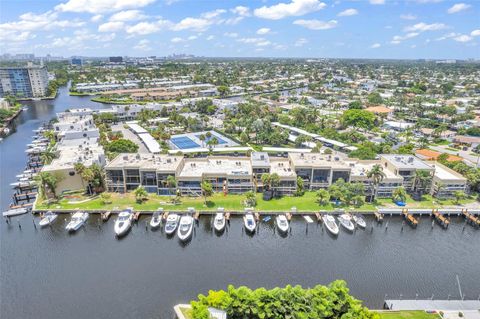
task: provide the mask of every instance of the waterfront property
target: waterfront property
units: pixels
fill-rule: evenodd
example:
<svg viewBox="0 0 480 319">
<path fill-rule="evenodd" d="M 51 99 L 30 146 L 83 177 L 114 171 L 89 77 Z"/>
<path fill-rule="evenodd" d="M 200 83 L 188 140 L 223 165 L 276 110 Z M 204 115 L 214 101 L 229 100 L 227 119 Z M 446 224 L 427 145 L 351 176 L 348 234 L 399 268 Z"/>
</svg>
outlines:
<svg viewBox="0 0 480 319">
<path fill-rule="evenodd" d="M 380 160 L 365 161 L 356 159 L 341 159 L 337 156 L 314 153 L 288 153 L 288 157 L 275 157 L 263 152 L 252 152 L 250 156 L 210 156 L 199 158 L 187 158 L 180 155 L 120 154 L 106 166 L 107 185 L 108 191 L 121 192 L 132 191 L 142 184 L 150 193 L 167 194 L 174 192 L 172 188 L 178 188 L 181 194 L 201 196 L 201 181 L 210 181 L 214 190 L 229 193 L 243 193 L 249 191 L 263 191 L 265 187 L 262 182 L 261 177 L 263 173 L 277 174 L 279 178 L 278 185 L 274 185 L 275 190 L 281 195 L 292 195 L 297 189 L 297 177 L 303 180 L 305 189 L 312 190 L 326 188 L 342 178 L 346 182 L 359 182 L 364 184 L 367 196 L 390 197 L 396 188 L 403 186 L 410 191 L 414 190 L 414 180 L 418 171 L 426 171 L 432 177 L 423 188 L 424 193 L 442 197 L 451 197 L 456 190 L 466 190 L 466 179 L 437 162 L 425 162 L 411 155 L 382 155 Z M 384 177 L 375 188 L 373 178 L 368 173 L 375 165 L 382 165 Z M 176 181 L 176 186 L 167 186 L 168 175 Z"/>
<path fill-rule="evenodd" d="M 42 65 L 40 66 L 36 66 L 30 63 L 25 67 L 4 67 L 0 68 L 0 97 L 8 95 L 13 95 L 19 98 L 32 98 L 43 97 L 47 94 L 48 78 L 48 73 L 46 67 Z"/>
</svg>

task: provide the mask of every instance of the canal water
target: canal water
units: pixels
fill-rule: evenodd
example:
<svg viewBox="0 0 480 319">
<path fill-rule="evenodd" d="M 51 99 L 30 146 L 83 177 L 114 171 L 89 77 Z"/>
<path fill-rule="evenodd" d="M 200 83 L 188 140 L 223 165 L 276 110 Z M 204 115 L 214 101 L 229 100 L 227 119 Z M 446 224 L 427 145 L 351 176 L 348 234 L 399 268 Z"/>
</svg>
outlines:
<svg viewBox="0 0 480 319">
<path fill-rule="evenodd" d="M 120 240 L 114 238 L 113 219 L 103 224 L 97 216 L 91 216 L 86 226 L 71 236 L 63 230 L 69 216 L 61 216 L 51 228 L 34 228 L 31 214 L 12 219 L 10 226 L 2 220 L 0 227 L 0 318 L 172 318 L 172 307 L 178 303 L 187 302 L 199 293 L 207 293 L 209 289 L 225 289 L 229 284 L 271 288 L 288 284 L 299 284 L 306 287 L 318 284 L 326 284 L 336 279 L 346 279 L 352 293 L 373 308 L 381 307 L 386 294 L 391 298 L 431 298 L 460 298 L 456 275 L 460 278 L 461 288 L 467 299 L 478 299 L 480 292 L 480 232 L 465 224 L 460 217 L 452 217 L 452 224 L 447 231 L 432 223 L 429 217 L 422 217 L 417 230 L 403 225 L 400 217 L 387 217 L 384 223 L 377 225 L 369 216 L 367 229 L 349 233 L 342 230 L 338 237 L 333 237 L 317 223 L 309 224 L 308 228 L 302 218 L 293 218 L 291 233 L 284 238 L 275 231 L 273 221 L 260 224 L 258 232 L 253 236 L 244 234 L 241 218 L 233 218 L 228 230 L 219 237 L 212 230 L 210 217 L 202 216 L 190 243 L 182 245 L 176 237 L 167 238 L 162 230 L 154 231 L 146 230 L 147 216 L 143 216 L 126 237 Z M 23 168 L 25 160 L 25 145 L 29 143 L 33 130 L 56 113 L 70 107 L 102 107 L 86 98 L 69 97 L 64 88 L 55 101 L 32 102 L 28 111 L 23 113 L 17 120 L 17 131 L 0 143 L 1 165 L 1 205 L 3 210 L 10 202 L 11 191 L 8 185 Z"/>
</svg>

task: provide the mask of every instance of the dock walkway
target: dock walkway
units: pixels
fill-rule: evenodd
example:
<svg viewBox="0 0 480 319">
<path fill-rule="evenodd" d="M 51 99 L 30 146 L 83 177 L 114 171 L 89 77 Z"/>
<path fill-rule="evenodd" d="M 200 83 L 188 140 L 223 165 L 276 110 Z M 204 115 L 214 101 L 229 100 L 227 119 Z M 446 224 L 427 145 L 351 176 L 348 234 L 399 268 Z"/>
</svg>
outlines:
<svg viewBox="0 0 480 319">
<path fill-rule="evenodd" d="M 478 311 L 480 308 L 480 300 L 432 300 L 428 299 L 426 300 L 385 300 L 384 307 L 390 310 L 459 310 L 457 311 L 471 310 Z"/>
</svg>

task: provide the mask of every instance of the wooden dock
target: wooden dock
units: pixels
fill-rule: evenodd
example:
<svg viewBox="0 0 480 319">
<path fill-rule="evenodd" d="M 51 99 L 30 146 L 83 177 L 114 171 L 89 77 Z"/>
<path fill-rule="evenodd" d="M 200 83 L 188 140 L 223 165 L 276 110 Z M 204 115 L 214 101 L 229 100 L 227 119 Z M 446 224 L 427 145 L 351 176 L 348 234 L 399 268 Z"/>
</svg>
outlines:
<svg viewBox="0 0 480 319">
<path fill-rule="evenodd" d="M 231 220 L 230 219 L 231 213 L 230 212 L 226 212 L 225 215 L 226 222 L 227 221 Z"/>
<path fill-rule="evenodd" d="M 133 220 L 136 222 L 139 220 L 141 212 L 137 211 L 138 212 L 134 212 L 133 216 Z"/>
<path fill-rule="evenodd" d="M 101 218 L 103 222 L 104 222 L 108 221 L 112 213 L 111 211 L 109 211 L 101 213 Z"/>
<path fill-rule="evenodd" d="M 260 220 L 260 214 L 257 212 L 254 213 L 255 219 L 257 222 Z"/>
<path fill-rule="evenodd" d="M 418 224 L 418 220 L 411 214 L 408 211 L 408 209 L 403 209 L 402 212 L 402 214 L 407 222 L 408 222 L 411 227 L 416 228 Z"/>
<path fill-rule="evenodd" d="M 292 217 L 292 213 L 289 212 L 285 214 L 288 221 L 291 221 Z"/>
<path fill-rule="evenodd" d="M 469 213 L 467 209 L 463 209 L 465 210 L 462 210 L 462 214 L 464 217 L 467 223 L 468 223 L 477 228 L 479 228 L 480 226 L 480 218 L 479 218 L 474 215 L 470 213 Z"/>
<path fill-rule="evenodd" d="M 193 217 L 197 222 L 199 220 L 200 216 L 200 211 L 196 211 L 193 216 Z"/>
<path fill-rule="evenodd" d="M 383 222 L 384 216 L 384 214 L 379 212 L 374 212 L 374 215 L 378 223 L 379 221 L 379 223 Z"/>
<path fill-rule="evenodd" d="M 449 218 L 445 217 L 443 214 L 439 213 L 438 209 L 434 209 L 433 211 L 432 209 L 432 214 L 436 221 L 444 228 L 448 228 L 450 222 Z"/>
<path fill-rule="evenodd" d="M 323 220 L 323 219 L 322 215 L 318 212 L 315 213 L 315 214 L 317 221 L 318 222 L 322 222 Z"/>
</svg>

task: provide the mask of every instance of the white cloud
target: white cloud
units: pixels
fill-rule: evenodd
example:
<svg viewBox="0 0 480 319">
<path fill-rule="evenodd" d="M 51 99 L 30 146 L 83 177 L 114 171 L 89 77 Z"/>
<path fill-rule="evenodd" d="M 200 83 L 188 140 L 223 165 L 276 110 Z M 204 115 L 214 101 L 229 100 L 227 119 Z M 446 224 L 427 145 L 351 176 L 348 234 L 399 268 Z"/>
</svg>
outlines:
<svg viewBox="0 0 480 319">
<path fill-rule="evenodd" d="M 370 48 L 375 49 L 376 48 L 380 48 L 381 46 L 381 44 L 379 43 L 375 43 L 371 45 Z"/>
<path fill-rule="evenodd" d="M 264 35 L 270 33 L 271 29 L 269 28 L 262 28 L 258 29 L 256 33 L 260 35 Z"/>
<path fill-rule="evenodd" d="M 213 21 L 208 19 L 198 18 L 187 17 L 182 20 L 178 23 L 173 26 L 171 30 L 177 31 L 188 30 L 192 30 L 200 32 L 207 30 L 209 26 L 213 24 L 215 22 Z"/>
<path fill-rule="evenodd" d="M 96 22 L 100 21 L 103 17 L 103 15 L 99 14 L 92 16 L 92 18 L 90 19 L 92 22 Z"/>
<path fill-rule="evenodd" d="M 110 12 L 128 9 L 144 7 L 156 1 L 154 0 L 70 0 L 65 3 L 62 3 L 56 6 L 55 5 L 55 10 L 65 12 L 87 12 L 95 14 L 106 12 Z"/>
<path fill-rule="evenodd" d="M 258 8 L 254 10 L 254 15 L 260 18 L 275 20 L 282 19 L 286 17 L 293 16 L 300 16 L 323 9 L 326 5 L 326 4 L 317 0 L 293 0 L 289 3 L 280 3 L 273 5 L 269 7 L 265 6 Z"/>
<path fill-rule="evenodd" d="M 423 22 L 410 26 L 409 26 L 403 29 L 407 32 L 416 32 L 433 31 L 442 30 L 448 28 L 448 26 L 442 23 L 437 23 L 427 24 Z"/>
<path fill-rule="evenodd" d="M 463 43 L 471 41 L 474 38 L 468 35 L 460 35 L 453 38 L 453 39 L 458 42 L 462 42 Z"/>
<path fill-rule="evenodd" d="M 125 11 L 121 11 L 116 13 L 111 16 L 109 20 L 112 21 L 123 21 L 121 22 L 140 20 L 146 18 L 147 16 L 143 14 L 140 10 L 127 10 Z"/>
<path fill-rule="evenodd" d="M 215 39 L 215 36 L 211 35 L 209 35 L 206 39 L 207 41 L 211 41 L 211 40 Z"/>
<path fill-rule="evenodd" d="M 120 30 L 124 28 L 124 23 L 122 22 L 106 22 L 106 23 L 99 25 L 98 30 L 100 32 L 111 32 Z"/>
<path fill-rule="evenodd" d="M 436 39 L 434 40 L 436 41 L 440 41 L 451 38 L 455 37 L 460 35 L 460 34 L 453 32 L 445 34 L 443 36 Z"/>
<path fill-rule="evenodd" d="M 334 28 L 337 26 L 338 22 L 335 20 L 326 21 L 314 20 L 306 20 L 300 19 L 302 20 L 297 20 L 292 23 L 298 25 L 299 25 L 312 30 L 325 30 L 329 29 Z"/>
<path fill-rule="evenodd" d="M 403 14 L 399 17 L 404 20 L 413 20 L 417 19 L 417 16 L 416 16 L 412 14 Z"/>
<path fill-rule="evenodd" d="M 245 17 L 250 16 L 250 9 L 248 7 L 244 6 L 238 6 L 230 10 L 231 12 L 240 16 Z"/>
<path fill-rule="evenodd" d="M 229 37 L 234 38 L 238 37 L 238 33 L 232 32 L 226 32 L 222 35 Z"/>
<path fill-rule="evenodd" d="M 203 13 L 202 12 L 201 17 L 207 19 L 212 19 L 217 17 L 226 12 L 226 10 L 222 9 L 216 9 L 216 10 L 208 12 Z"/>
<path fill-rule="evenodd" d="M 370 4 L 375 5 L 381 5 L 385 4 L 385 0 L 370 0 L 370 2 L 369 0 Z"/>
<path fill-rule="evenodd" d="M 480 36 L 480 29 L 476 29 L 478 30 L 473 30 L 470 35 L 474 37 L 476 36 Z"/>
<path fill-rule="evenodd" d="M 236 40 L 239 42 L 241 42 L 247 44 L 253 44 L 260 47 L 267 46 L 273 43 L 270 42 L 270 41 L 264 38 L 258 38 L 255 37 L 251 38 L 241 38 Z"/>
<path fill-rule="evenodd" d="M 174 43 L 179 43 L 185 41 L 180 37 L 175 37 L 171 39 L 171 42 Z"/>
<path fill-rule="evenodd" d="M 151 49 L 150 45 L 149 47 L 150 41 L 146 39 L 142 39 L 133 47 L 135 50 L 146 51 L 152 50 Z"/>
<path fill-rule="evenodd" d="M 398 44 L 405 40 L 413 38 L 418 36 L 421 33 L 415 32 L 410 32 L 412 33 L 408 33 L 402 36 L 398 35 L 394 36 L 391 42 L 393 44 Z"/>
<path fill-rule="evenodd" d="M 308 43 L 308 40 L 305 38 L 300 38 L 295 42 L 294 46 L 299 47 L 301 47 Z"/>
<path fill-rule="evenodd" d="M 191 37 L 190 35 L 187 39 L 191 41 L 192 40 L 194 40 L 198 38 L 197 36 L 193 35 Z"/>
<path fill-rule="evenodd" d="M 446 11 L 450 14 L 452 14 L 457 13 L 465 10 L 471 7 L 471 5 L 463 3 L 459 3 L 455 4 Z"/>
<path fill-rule="evenodd" d="M 141 22 L 135 25 L 126 27 L 126 32 L 130 34 L 146 35 L 149 34 L 157 32 L 163 29 L 168 28 L 171 26 L 171 22 L 166 20 L 159 20 L 155 22 Z"/>
<path fill-rule="evenodd" d="M 356 15 L 358 14 L 358 10 L 351 8 L 349 9 L 347 9 L 339 13 L 338 16 L 351 16 Z"/>
</svg>

